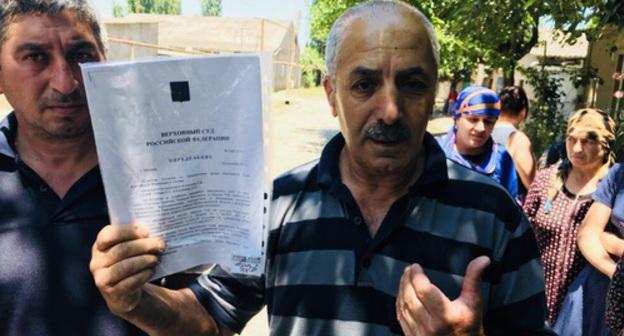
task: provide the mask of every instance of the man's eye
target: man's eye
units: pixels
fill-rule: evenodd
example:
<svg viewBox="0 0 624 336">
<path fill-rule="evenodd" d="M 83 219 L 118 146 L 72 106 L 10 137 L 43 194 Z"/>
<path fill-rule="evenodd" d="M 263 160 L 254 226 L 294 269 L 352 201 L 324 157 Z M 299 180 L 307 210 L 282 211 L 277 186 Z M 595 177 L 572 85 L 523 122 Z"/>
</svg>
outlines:
<svg viewBox="0 0 624 336">
<path fill-rule="evenodd" d="M 96 58 L 92 53 L 86 52 L 78 52 L 74 54 L 72 58 L 77 62 L 80 63 L 91 62 L 96 60 Z"/>
<path fill-rule="evenodd" d="M 368 93 L 372 92 L 376 87 L 376 85 L 374 82 L 366 80 L 362 80 L 355 83 L 352 87 L 353 90 L 359 93 Z"/>
<path fill-rule="evenodd" d="M 24 55 L 24 60 L 28 61 L 33 62 L 41 63 L 47 61 L 47 55 L 46 55 L 42 53 L 32 53 L 25 56 Z"/>
<path fill-rule="evenodd" d="M 421 81 L 415 80 L 409 80 L 404 82 L 401 86 L 405 89 L 406 89 L 410 91 L 421 91 L 426 88 L 426 84 Z"/>
</svg>

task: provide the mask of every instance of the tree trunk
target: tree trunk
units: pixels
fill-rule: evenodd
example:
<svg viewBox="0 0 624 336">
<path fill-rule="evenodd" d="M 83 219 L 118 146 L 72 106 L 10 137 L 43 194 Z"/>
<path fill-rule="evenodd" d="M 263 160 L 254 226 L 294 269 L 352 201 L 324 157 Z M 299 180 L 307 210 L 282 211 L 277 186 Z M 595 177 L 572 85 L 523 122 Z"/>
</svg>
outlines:
<svg viewBox="0 0 624 336">
<path fill-rule="evenodd" d="M 510 86 L 514 85 L 515 81 L 515 67 L 513 66 L 510 67 L 512 68 L 503 69 L 504 86 Z"/>
</svg>

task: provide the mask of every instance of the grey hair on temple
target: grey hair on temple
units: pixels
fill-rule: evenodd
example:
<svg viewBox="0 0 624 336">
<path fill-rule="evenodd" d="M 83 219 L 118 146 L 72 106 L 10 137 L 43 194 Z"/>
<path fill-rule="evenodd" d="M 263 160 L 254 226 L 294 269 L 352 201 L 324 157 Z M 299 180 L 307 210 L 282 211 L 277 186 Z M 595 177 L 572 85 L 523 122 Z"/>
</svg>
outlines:
<svg viewBox="0 0 624 336">
<path fill-rule="evenodd" d="M 96 41 L 98 47 L 103 54 L 106 54 L 105 33 L 98 21 L 97 16 L 93 9 L 90 5 L 88 0 L 0 0 L 0 48 L 6 43 L 8 26 L 19 16 L 29 15 L 33 14 L 38 15 L 48 15 L 52 16 L 57 15 L 65 10 L 69 10 L 75 13 L 80 21 L 87 25 Z"/>
<path fill-rule="evenodd" d="M 343 13 L 333 24 L 327 37 L 325 53 L 325 63 L 329 75 L 334 77 L 336 73 L 336 61 L 337 49 L 345 34 L 345 29 L 350 21 L 354 18 L 366 15 L 377 15 L 380 13 L 394 13 L 400 10 L 405 10 L 420 18 L 424 24 L 428 35 L 437 68 L 439 65 L 439 45 L 432 25 L 428 18 L 413 6 L 397 0 L 377 0 L 363 3 L 350 8 Z"/>
</svg>

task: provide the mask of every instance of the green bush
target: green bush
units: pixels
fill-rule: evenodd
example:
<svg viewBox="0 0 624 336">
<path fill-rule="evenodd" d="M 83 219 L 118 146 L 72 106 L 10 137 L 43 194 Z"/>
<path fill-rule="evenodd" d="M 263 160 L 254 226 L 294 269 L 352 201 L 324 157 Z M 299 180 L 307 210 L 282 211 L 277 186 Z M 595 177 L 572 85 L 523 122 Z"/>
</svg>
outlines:
<svg viewBox="0 0 624 336">
<path fill-rule="evenodd" d="M 529 114 L 529 118 L 525 125 L 524 129 L 531 141 L 533 149 L 538 157 L 552 144 L 562 139 L 565 133 L 566 121 L 561 111 L 563 107 L 561 98 L 565 95 L 561 88 L 562 79 L 555 76 L 556 74 L 542 67 L 541 69 L 529 68 L 520 68 L 519 70 L 527 77 L 529 85 L 534 89 L 534 97 L 531 101 Z"/>
<path fill-rule="evenodd" d="M 314 87 L 320 85 L 320 81 L 322 80 L 322 75 L 324 72 L 324 61 L 319 51 L 309 46 L 306 46 L 300 58 L 300 62 L 302 69 L 302 83 L 304 87 Z"/>
</svg>

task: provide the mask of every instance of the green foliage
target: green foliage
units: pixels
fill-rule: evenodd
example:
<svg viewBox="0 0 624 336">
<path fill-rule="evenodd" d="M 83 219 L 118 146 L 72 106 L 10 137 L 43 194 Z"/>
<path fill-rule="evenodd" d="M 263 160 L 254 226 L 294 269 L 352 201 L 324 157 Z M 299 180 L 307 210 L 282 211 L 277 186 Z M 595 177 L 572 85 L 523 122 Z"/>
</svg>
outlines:
<svg viewBox="0 0 624 336">
<path fill-rule="evenodd" d="M 312 40 L 323 45 L 334 21 L 348 8 L 363 1 L 353 0 L 314 0 L 313 4 L 310 10 L 311 20 L 311 29 L 310 36 Z"/>
<path fill-rule="evenodd" d="M 143 13 L 162 14 L 179 15 L 181 11 L 181 7 L 180 0 L 127 0 L 128 7 L 129 13 Z"/>
<path fill-rule="evenodd" d="M 512 82 L 517 63 L 538 41 L 538 29 L 540 17 L 550 17 L 556 27 L 568 32 L 571 41 L 582 33 L 590 34 L 590 40 L 601 33 L 605 25 L 612 24 L 624 28 L 624 1 L 620 0 L 483 0 L 472 2 L 461 2 L 450 0 L 407 0 L 429 17 L 435 27 L 441 48 L 440 78 L 444 80 L 467 80 L 477 64 L 482 63 L 493 69 L 502 69 L 507 85 Z M 311 10 L 311 34 L 312 44 L 322 51 L 329 29 L 336 18 L 348 8 L 363 1 L 355 0 L 314 0 Z"/>
<path fill-rule="evenodd" d="M 324 66 L 324 60 L 322 55 L 315 49 L 309 46 L 306 46 L 303 51 L 300 57 L 299 61 L 302 68 L 302 83 L 304 87 L 310 87 L 319 86 L 322 75 L 325 71 Z"/>
<path fill-rule="evenodd" d="M 615 162 L 620 162 L 624 161 L 624 128 L 621 123 L 618 123 L 617 126 L 616 137 L 615 142 L 613 146 L 613 150 L 615 157 Z"/>
<path fill-rule="evenodd" d="M 599 85 L 603 85 L 604 81 L 598 74 L 598 68 L 591 66 L 587 66 L 574 70 L 570 72 L 572 84 L 573 84 L 575 88 L 580 88 L 585 87 L 591 84 L 592 82 L 597 81 Z"/>
<path fill-rule="evenodd" d="M 451 33 L 446 31 L 447 26 L 445 22 L 435 16 L 432 20 L 440 46 L 440 50 L 439 79 L 458 82 L 470 82 L 472 72 L 474 71 L 477 64 L 476 60 L 480 58 L 479 53 L 474 44 L 466 41 L 458 37 Z"/>
<path fill-rule="evenodd" d="M 490 67 L 495 69 L 502 68 L 506 84 L 512 84 L 514 79 L 514 71 L 519 60 L 530 51 L 533 46 L 538 42 L 538 32 L 539 18 L 547 13 L 546 1 L 516 0 L 506 0 L 500 1 L 488 0 L 477 2 L 473 5 L 458 6 L 450 1 L 446 2 L 447 7 L 444 13 L 451 20 L 449 30 L 466 43 L 470 43 L 475 49 L 480 51 L 479 60 Z"/>
<path fill-rule="evenodd" d="M 533 3 L 525 8 L 520 1 L 511 0 L 501 1 L 490 0 L 461 5 L 452 0 L 424 1 L 409 0 L 409 2 L 429 17 L 433 24 L 441 47 L 440 76 L 441 80 L 451 80 L 460 81 L 469 80 L 470 75 L 479 63 L 490 64 L 493 68 L 514 69 L 517 61 L 528 52 L 537 40 L 537 26 L 542 7 L 541 2 L 525 1 Z M 311 9 L 311 39 L 319 45 L 323 44 L 334 20 L 348 8 L 363 1 L 351 0 L 315 0 Z"/>
<path fill-rule="evenodd" d="M 435 1 L 421 1 L 418 3 L 410 1 L 420 10 L 430 18 L 435 28 L 438 41 L 441 46 L 440 68 L 439 71 L 441 79 L 446 79 L 460 81 L 469 80 L 470 75 L 477 65 L 478 52 L 474 45 L 452 34 L 447 28 L 447 21 L 435 15 Z M 311 45 L 315 46 L 319 51 L 324 52 L 324 44 L 332 24 L 346 9 L 363 1 L 361 0 L 315 0 L 311 8 L 311 37 L 312 41 Z"/>
<path fill-rule="evenodd" d="M 202 15 L 205 16 L 220 16 L 222 11 L 222 1 L 220 0 L 201 0 L 201 7 Z"/>
<path fill-rule="evenodd" d="M 573 41 L 584 33 L 589 41 L 594 41 L 600 38 L 604 32 L 609 26 L 624 27 L 624 2 L 621 0 L 582 0 L 568 1 L 560 0 L 554 1 L 550 0 L 552 4 L 549 8 L 549 14 L 553 19 L 556 28 L 560 29 L 570 34 L 568 40 Z"/>
<path fill-rule="evenodd" d="M 122 17 L 126 16 L 126 14 L 124 8 L 116 1 L 114 1 L 113 4 L 113 17 Z"/>
<path fill-rule="evenodd" d="M 616 139 L 613 148 L 614 154 L 615 152 L 616 162 L 622 162 L 624 159 L 624 127 L 623 123 L 624 119 L 624 92 L 622 89 L 624 78 L 624 74 L 617 72 L 612 75 L 613 79 L 617 81 L 618 88 L 613 95 L 614 99 L 612 107 L 609 112 L 611 116 L 615 121 L 617 126 Z"/>
<path fill-rule="evenodd" d="M 550 145 L 561 139 L 565 133 L 566 121 L 561 111 L 563 104 L 561 101 L 564 95 L 561 84 L 562 78 L 558 77 L 552 72 L 542 67 L 541 69 L 529 68 L 522 68 L 518 69 L 527 77 L 529 84 L 534 88 L 534 98 L 531 102 L 530 107 L 529 119 L 525 125 L 525 131 L 531 140 L 532 146 L 536 154 L 541 153 Z"/>
</svg>

